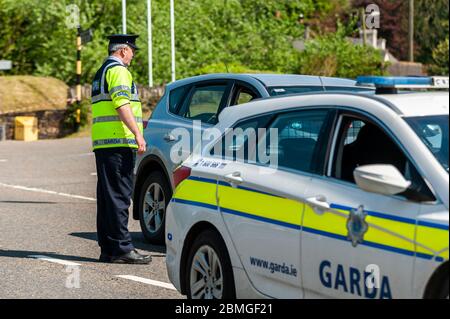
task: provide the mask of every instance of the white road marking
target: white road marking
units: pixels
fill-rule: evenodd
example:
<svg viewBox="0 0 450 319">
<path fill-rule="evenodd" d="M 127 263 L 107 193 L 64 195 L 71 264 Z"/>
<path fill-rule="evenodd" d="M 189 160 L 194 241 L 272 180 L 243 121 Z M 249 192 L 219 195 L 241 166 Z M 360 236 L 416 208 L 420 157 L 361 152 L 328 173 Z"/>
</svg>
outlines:
<svg viewBox="0 0 450 319">
<path fill-rule="evenodd" d="M 46 261 L 63 265 L 68 266 L 81 266 L 81 265 L 76 263 L 60 259 L 58 259 L 42 255 L 30 255 L 27 257 L 32 258 L 34 258 L 40 260 Z"/>
<path fill-rule="evenodd" d="M 91 201 L 96 201 L 96 199 L 94 198 L 87 197 L 83 196 L 70 194 L 53 191 L 37 188 L 32 188 L 23 186 L 0 183 L 0 186 L 3 187 L 11 188 L 21 190 L 36 192 L 41 193 L 49 194 L 79 199 Z"/>
<path fill-rule="evenodd" d="M 0 162 L 7 162 L 9 160 L 5 159 L 0 159 Z"/>
<path fill-rule="evenodd" d="M 92 173 L 89 175 L 93 176 L 97 176 L 97 173 Z"/>
<path fill-rule="evenodd" d="M 141 277 L 134 276 L 130 275 L 119 275 L 115 277 L 117 277 L 134 281 L 144 283 L 150 285 L 156 286 L 172 290 L 176 290 L 176 288 L 171 284 L 163 282 L 153 280 Z"/>
</svg>

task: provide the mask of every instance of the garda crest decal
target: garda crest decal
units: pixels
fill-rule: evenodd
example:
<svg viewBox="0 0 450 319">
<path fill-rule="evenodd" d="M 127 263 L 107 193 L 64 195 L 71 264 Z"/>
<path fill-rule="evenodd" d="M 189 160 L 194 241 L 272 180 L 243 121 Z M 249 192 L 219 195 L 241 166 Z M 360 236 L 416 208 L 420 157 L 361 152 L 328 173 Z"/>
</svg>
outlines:
<svg viewBox="0 0 450 319">
<path fill-rule="evenodd" d="M 350 210 L 350 214 L 347 221 L 348 239 L 352 242 L 352 246 L 355 247 L 359 244 L 363 242 L 364 236 L 368 229 L 368 225 L 365 219 L 366 219 L 367 214 L 364 210 L 364 208 L 361 204 L 357 209 Z"/>
</svg>

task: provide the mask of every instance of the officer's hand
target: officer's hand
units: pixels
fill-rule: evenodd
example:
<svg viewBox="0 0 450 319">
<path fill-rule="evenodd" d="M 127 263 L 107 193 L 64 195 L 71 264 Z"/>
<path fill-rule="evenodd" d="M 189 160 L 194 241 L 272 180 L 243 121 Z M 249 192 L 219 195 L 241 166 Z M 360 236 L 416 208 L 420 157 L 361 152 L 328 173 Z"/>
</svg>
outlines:
<svg viewBox="0 0 450 319">
<path fill-rule="evenodd" d="M 136 136 L 136 140 L 138 147 L 138 151 L 137 151 L 139 155 L 143 155 L 146 151 L 146 144 L 145 140 L 141 134 L 140 134 Z"/>
</svg>

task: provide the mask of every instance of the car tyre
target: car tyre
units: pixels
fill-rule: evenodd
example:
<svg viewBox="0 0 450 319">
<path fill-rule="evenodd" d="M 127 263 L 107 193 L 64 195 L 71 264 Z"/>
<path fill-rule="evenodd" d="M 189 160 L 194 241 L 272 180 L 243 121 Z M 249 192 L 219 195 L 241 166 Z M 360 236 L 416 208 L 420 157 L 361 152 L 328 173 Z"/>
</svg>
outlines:
<svg viewBox="0 0 450 319">
<path fill-rule="evenodd" d="M 187 295 L 188 299 L 235 299 L 235 289 L 234 278 L 230 258 L 224 242 L 218 233 L 213 230 L 206 230 L 199 235 L 194 241 L 189 254 L 186 266 L 186 279 Z"/>
<path fill-rule="evenodd" d="M 165 220 L 166 210 L 172 195 L 171 189 L 164 175 L 160 172 L 156 171 L 151 173 L 146 179 L 140 190 L 139 199 L 139 217 L 141 229 L 145 239 L 150 243 L 159 245 L 164 244 L 165 238 Z"/>
</svg>

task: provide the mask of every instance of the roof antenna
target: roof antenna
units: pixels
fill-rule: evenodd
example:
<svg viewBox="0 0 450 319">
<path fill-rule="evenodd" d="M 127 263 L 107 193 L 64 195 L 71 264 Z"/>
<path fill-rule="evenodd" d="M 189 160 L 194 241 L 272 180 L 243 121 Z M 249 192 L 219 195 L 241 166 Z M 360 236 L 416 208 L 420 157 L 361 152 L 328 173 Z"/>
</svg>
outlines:
<svg viewBox="0 0 450 319">
<path fill-rule="evenodd" d="M 228 67 L 227 62 L 224 62 L 227 73 L 230 73 Z"/>
<path fill-rule="evenodd" d="M 323 90 L 323 91 L 327 91 L 327 90 L 324 84 L 323 80 L 321 76 L 319 76 L 319 79 L 321 83 Z"/>
</svg>

